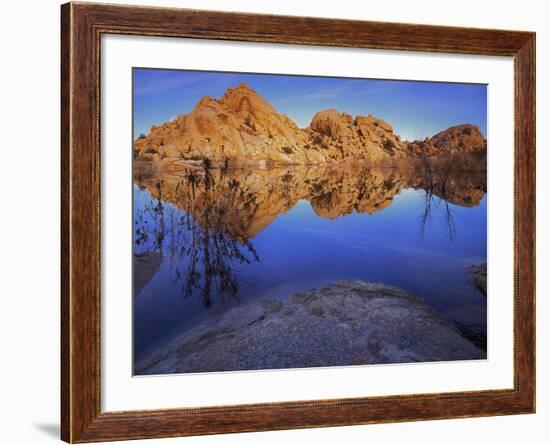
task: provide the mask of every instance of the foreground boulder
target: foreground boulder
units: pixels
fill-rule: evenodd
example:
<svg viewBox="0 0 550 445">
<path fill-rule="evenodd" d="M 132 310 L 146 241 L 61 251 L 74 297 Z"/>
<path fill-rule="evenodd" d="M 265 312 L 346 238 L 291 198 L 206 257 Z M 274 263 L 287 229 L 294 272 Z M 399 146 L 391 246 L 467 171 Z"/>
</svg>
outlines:
<svg viewBox="0 0 550 445">
<path fill-rule="evenodd" d="M 324 287 L 293 294 L 288 301 L 264 300 L 242 305 L 229 310 L 221 316 L 207 321 L 183 334 L 164 348 L 136 363 L 135 374 L 153 374 L 312 367 L 457 360 L 485 359 L 486 354 L 461 335 L 457 327 L 420 299 L 398 288 L 375 282 L 355 280 L 337 282 Z"/>
</svg>

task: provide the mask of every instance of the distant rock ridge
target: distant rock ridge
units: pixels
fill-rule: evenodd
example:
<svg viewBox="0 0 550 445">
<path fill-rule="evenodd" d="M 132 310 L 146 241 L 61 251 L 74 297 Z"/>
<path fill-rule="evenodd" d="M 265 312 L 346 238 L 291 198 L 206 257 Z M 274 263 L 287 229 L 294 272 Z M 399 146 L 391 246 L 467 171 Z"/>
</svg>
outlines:
<svg viewBox="0 0 550 445">
<path fill-rule="evenodd" d="M 452 127 L 422 141 L 403 142 L 399 136 L 394 134 L 391 124 L 370 115 L 354 117 L 348 114 L 331 109 L 317 112 L 308 127 L 303 130 L 286 115 L 277 112 L 275 108 L 244 82 L 233 88 L 229 88 L 219 100 L 206 95 L 200 100 L 192 111 L 159 126 L 153 126 L 149 134 L 140 136 L 134 143 L 134 158 L 141 160 L 169 164 L 176 162 L 194 162 L 206 159 L 213 165 L 321 164 L 333 161 L 360 160 L 381 164 L 394 164 L 413 160 L 461 155 L 473 155 L 470 164 L 484 164 L 486 153 L 486 140 L 476 125 L 466 124 Z"/>
</svg>

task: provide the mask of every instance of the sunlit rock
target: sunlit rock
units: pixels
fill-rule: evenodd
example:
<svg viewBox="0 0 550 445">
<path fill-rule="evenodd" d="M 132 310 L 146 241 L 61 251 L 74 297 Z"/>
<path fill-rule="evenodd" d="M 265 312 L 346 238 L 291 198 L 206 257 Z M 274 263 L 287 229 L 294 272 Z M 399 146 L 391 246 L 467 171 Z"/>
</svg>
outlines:
<svg viewBox="0 0 550 445">
<path fill-rule="evenodd" d="M 354 117 L 346 113 L 331 109 L 317 112 L 307 128 L 302 129 L 286 115 L 277 112 L 275 108 L 244 82 L 233 88 L 229 88 L 219 100 L 206 95 L 199 101 L 193 110 L 159 126 L 153 126 L 148 135 L 142 135 L 134 141 L 134 156 L 136 160 L 152 163 L 162 162 L 164 166 L 205 160 L 213 166 L 234 165 L 286 165 L 290 164 L 311 165 L 338 161 L 361 160 L 380 165 L 390 166 L 424 162 L 429 158 L 435 163 L 439 157 L 446 160 L 451 156 L 467 154 L 470 168 L 485 169 L 486 141 L 476 126 L 466 124 L 450 128 L 424 141 L 406 142 L 393 133 L 391 124 L 370 115 Z"/>
</svg>

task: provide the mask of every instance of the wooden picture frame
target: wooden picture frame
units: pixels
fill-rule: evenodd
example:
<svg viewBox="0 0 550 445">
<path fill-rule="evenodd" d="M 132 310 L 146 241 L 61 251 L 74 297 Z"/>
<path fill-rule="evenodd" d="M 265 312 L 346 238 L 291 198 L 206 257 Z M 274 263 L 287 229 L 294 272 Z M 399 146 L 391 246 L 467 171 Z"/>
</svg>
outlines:
<svg viewBox="0 0 550 445">
<path fill-rule="evenodd" d="M 62 330 L 61 435 L 66 442 L 85 442 L 331 426 L 528 413 L 535 412 L 535 33 L 525 32 L 294 17 L 69 2 L 61 7 L 61 111 L 61 171 L 62 227 L 61 262 L 61 326 Z M 100 304 L 100 161 L 100 39 L 103 34 L 117 34 L 329 46 L 507 56 L 514 57 L 515 77 L 515 153 L 514 290 L 514 389 L 324 400 L 198 408 L 119 412 L 102 412 L 100 401 Z"/>
</svg>

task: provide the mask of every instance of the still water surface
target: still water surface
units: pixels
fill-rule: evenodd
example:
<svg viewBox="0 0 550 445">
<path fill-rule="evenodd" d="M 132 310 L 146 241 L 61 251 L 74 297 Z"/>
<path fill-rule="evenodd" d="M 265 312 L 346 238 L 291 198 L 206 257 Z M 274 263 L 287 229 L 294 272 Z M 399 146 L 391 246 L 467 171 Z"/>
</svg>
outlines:
<svg viewBox="0 0 550 445">
<path fill-rule="evenodd" d="M 164 256 L 158 271 L 134 299 L 134 354 L 136 360 L 193 326 L 237 304 L 260 298 L 287 299 L 292 293 L 346 279 L 374 280 L 397 286 L 422 297 L 447 318 L 484 330 L 486 325 L 486 300 L 473 286 L 467 269 L 471 265 L 485 262 L 487 253 L 487 201 L 484 175 L 459 172 L 430 173 L 362 170 L 314 170 L 300 167 L 260 171 L 200 172 L 182 172 L 160 178 L 137 179 L 134 185 L 134 253 L 158 251 Z"/>
</svg>

